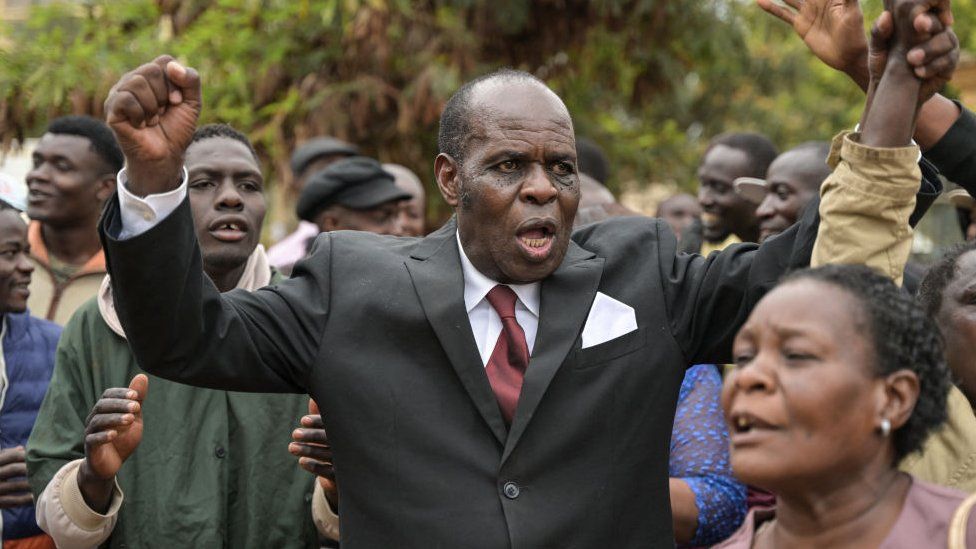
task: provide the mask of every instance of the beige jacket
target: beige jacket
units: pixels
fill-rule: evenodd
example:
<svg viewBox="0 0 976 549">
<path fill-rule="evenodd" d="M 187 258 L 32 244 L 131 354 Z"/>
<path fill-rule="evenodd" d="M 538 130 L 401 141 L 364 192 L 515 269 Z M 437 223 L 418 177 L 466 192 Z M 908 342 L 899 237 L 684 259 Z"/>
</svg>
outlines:
<svg viewBox="0 0 976 549">
<path fill-rule="evenodd" d="M 865 264 L 885 274 L 900 284 L 912 243 L 912 230 L 907 221 L 913 209 L 920 176 L 917 165 L 918 150 L 915 146 L 895 149 L 874 149 L 856 144 L 856 134 L 842 134 L 834 139 L 829 161 L 836 170 L 821 188 L 821 223 L 810 266 L 841 263 Z M 900 465 L 901 469 L 924 481 L 969 492 L 976 492 L 976 418 L 967 398 L 954 386 L 948 397 L 948 423 L 928 439 L 920 452 L 906 457 Z"/>
<path fill-rule="evenodd" d="M 915 205 L 915 197 L 921 181 L 921 172 L 918 166 L 919 150 L 917 146 L 881 149 L 864 146 L 857 142 L 858 134 L 844 132 L 833 138 L 828 163 L 835 169 L 821 187 L 820 224 L 811 259 L 811 267 L 829 264 L 864 264 L 888 276 L 900 285 L 911 248 L 913 231 L 908 222 Z"/>
<path fill-rule="evenodd" d="M 976 492 L 976 418 L 968 400 L 958 388 L 951 387 L 947 404 L 948 419 L 943 428 L 930 436 L 920 452 L 907 456 L 900 465 L 900 469 L 928 482 L 972 493 Z"/>
</svg>

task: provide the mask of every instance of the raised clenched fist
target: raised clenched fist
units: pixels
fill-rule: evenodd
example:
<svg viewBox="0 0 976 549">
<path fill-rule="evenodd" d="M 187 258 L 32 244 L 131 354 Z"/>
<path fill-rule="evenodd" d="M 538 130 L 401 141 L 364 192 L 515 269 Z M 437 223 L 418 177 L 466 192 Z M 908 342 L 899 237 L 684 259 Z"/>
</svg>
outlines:
<svg viewBox="0 0 976 549">
<path fill-rule="evenodd" d="M 194 69 L 181 65 L 170 56 L 164 55 L 125 74 L 111 90 L 105 104 L 108 125 L 113 129 L 126 158 L 129 191 L 140 196 L 170 191 L 179 185 L 184 152 L 195 130 L 202 103 L 200 76 Z"/>
</svg>

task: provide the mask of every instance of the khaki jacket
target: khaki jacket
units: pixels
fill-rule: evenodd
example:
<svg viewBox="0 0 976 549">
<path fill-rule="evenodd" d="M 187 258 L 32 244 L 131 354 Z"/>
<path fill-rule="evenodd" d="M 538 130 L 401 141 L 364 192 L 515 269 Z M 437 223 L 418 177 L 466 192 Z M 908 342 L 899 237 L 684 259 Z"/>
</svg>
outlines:
<svg viewBox="0 0 976 549">
<path fill-rule="evenodd" d="M 918 148 L 875 149 L 858 144 L 856 134 L 842 133 L 833 140 L 829 162 L 835 171 L 821 187 L 821 222 L 811 261 L 812 267 L 828 264 L 864 264 L 888 276 L 900 284 L 911 249 L 913 231 L 906 221 L 915 206 L 914 194 L 918 186 Z M 924 481 L 969 492 L 976 492 L 976 417 L 966 397 L 954 386 L 948 397 L 948 420 L 944 427 L 929 438 L 920 452 L 906 457 L 900 465 L 901 469 Z"/>
<path fill-rule="evenodd" d="M 900 469 L 922 480 L 971 493 L 976 492 L 976 427 L 976 418 L 969 402 L 958 388 L 951 387 L 947 403 L 948 420 L 942 429 L 932 434 L 923 447 L 921 452 L 907 456 L 900 465 Z"/>
</svg>

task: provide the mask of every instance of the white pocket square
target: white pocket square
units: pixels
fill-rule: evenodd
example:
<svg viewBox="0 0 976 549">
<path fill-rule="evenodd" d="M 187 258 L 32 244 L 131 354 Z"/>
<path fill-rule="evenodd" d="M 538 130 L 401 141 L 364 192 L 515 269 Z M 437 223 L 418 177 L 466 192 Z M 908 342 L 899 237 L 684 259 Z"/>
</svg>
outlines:
<svg viewBox="0 0 976 549">
<path fill-rule="evenodd" d="M 624 335 L 637 329 L 635 310 L 630 306 L 598 291 L 589 312 L 582 334 L 582 348 L 585 349 L 606 342 Z"/>
</svg>

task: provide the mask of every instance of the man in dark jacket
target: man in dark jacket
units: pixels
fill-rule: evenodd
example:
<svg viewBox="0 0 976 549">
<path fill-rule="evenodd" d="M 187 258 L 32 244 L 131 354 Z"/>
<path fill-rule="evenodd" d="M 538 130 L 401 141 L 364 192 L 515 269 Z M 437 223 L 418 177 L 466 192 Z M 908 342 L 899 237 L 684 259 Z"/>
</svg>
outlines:
<svg viewBox="0 0 976 549">
<path fill-rule="evenodd" d="M 503 71 L 467 83 L 450 99 L 442 115 L 435 171 L 441 193 L 455 211 L 456 219 L 423 240 L 349 232 L 325 233 L 289 281 L 255 292 L 220 295 L 202 274 L 187 203 L 173 204 L 185 191 L 181 158 L 202 106 L 199 74 L 164 56 L 124 76 L 106 103 L 109 121 L 129 155 L 118 197 L 105 213 L 103 228 L 120 317 L 139 362 L 151 372 L 201 386 L 258 391 L 309 392 L 320 405 L 334 451 L 345 548 L 398 546 L 483 547 L 674 547 L 668 505 L 667 453 L 678 390 L 686 367 L 696 362 L 727 362 L 731 339 L 755 302 L 790 268 L 806 265 L 815 246 L 841 256 L 844 243 L 880 247 L 868 255 L 900 258 L 920 176 L 909 140 L 920 87 L 903 56 L 895 57 L 866 116 L 863 134 L 837 140 L 840 163 L 821 205 L 826 213 L 818 231 L 814 208 L 792 229 L 762 245 L 739 244 L 706 258 L 677 253 L 673 233 L 659 220 L 627 218 L 591 225 L 571 234 L 579 197 L 573 124 L 564 103 L 544 84 L 527 73 Z M 876 238 L 849 240 L 851 229 L 866 230 Z M 854 199 L 867 191 L 881 196 L 872 202 Z M 169 101 L 161 113 L 157 98 Z"/>
</svg>

